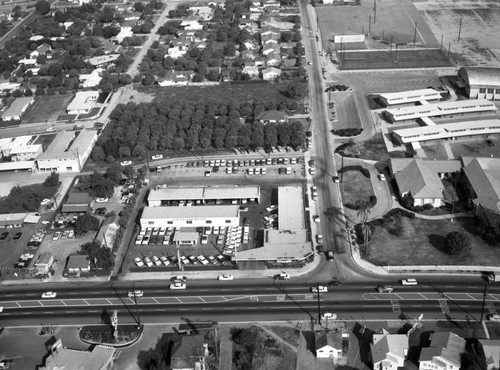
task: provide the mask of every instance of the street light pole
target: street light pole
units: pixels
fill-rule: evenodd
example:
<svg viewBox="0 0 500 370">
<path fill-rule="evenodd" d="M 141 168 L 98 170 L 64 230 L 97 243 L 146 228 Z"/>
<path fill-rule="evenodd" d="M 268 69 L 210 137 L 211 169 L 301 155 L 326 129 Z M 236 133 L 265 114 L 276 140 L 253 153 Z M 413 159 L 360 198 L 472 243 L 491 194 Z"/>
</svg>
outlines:
<svg viewBox="0 0 500 370">
<path fill-rule="evenodd" d="M 481 315 L 480 322 L 483 322 L 484 314 L 485 303 L 487 292 L 488 286 L 488 282 L 485 282 L 485 286 L 484 291 L 482 304 L 481 311 Z"/>
<path fill-rule="evenodd" d="M 320 295 L 319 282 L 317 282 L 317 300 L 318 318 L 318 323 L 322 324 L 321 323 L 321 314 L 320 299 Z"/>
</svg>

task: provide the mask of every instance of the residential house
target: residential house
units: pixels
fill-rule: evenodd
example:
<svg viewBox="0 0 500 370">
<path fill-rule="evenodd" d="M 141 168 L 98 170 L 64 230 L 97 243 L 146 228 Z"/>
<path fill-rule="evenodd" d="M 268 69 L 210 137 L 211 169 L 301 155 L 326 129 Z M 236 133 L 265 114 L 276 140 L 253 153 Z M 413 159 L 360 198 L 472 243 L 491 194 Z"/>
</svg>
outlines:
<svg viewBox="0 0 500 370">
<path fill-rule="evenodd" d="M 82 83 L 82 87 L 85 88 L 92 88 L 98 86 L 100 82 L 102 79 L 101 75 L 105 70 L 102 68 L 98 68 L 94 70 L 89 74 L 81 74 L 79 77 L 80 82 Z"/>
<path fill-rule="evenodd" d="M 104 67 L 112 63 L 117 60 L 120 56 L 122 54 L 110 54 L 106 55 L 103 55 L 90 58 L 89 58 L 85 61 L 87 62 L 91 65 L 96 68 L 99 67 Z"/>
<path fill-rule="evenodd" d="M 44 275 L 48 274 L 51 267 L 54 262 L 54 258 L 53 254 L 48 252 L 45 252 L 40 254 L 34 265 L 34 267 L 38 270 L 38 274 L 43 275 Z"/>
<path fill-rule="evenodd" d="M 197 41 L 202 41 L 197 39 L 195 31 L 191 30 L 179 30 L 177 33 L 178 40 L 180 40 L 187 44 Z"/>
<path fill-rule="evenodd" d="M 243 44 L 247 50 L 255 50 L 257 47 L 254 42 L 251 41 L 247 41 L 243 43 Z"/>
<path fill-rule="evenodd" d="M 251 77 L 258 77 L 259 75 L 259 71 L 258 67 L 252 66 L 245 66 L 242 71 L 242 73 L 247 74 Z"/>
<path fill-rule="evenodd" d="M 391 159 L 390 163 L 391 167 L 391 172 L 395 179 L 401 197 L 406 197 L 410 196 L 413 200 L 413 206 L 421 206 L 425 204 L 430 204 L 435 207 L 441 206 L 444 202 L 444 187 L 439 176 L 444 174 L 438 171 L 449 171 L 452 173 L 460 170 L 460 165 L 458 161 L 447 161 L 441 166 L 434 166 L 432 161 L 427 161 L 417 158 L 402 158 L 400 159 Z"/>
<path fill-rule="evenodd" d="M 281 111 L 273 110 L 268 110 L 270 111 L 265 111 L 259 114 L 256 118 L 256 120 L 264 124 L 271 123 L 284 123 L 288 122 L 288 117 L 286 113 Z"/>
<path fill-rule="evenodd" d="M 66 108 L 67 114 L 86 114 L 90 113 L 92 109 L 96 106 L 99 95 L 99 91 L 78 91 L 72 101 L 68 105 Z"/>
<path fill-rule="evenodd" d="M 487 367 L 486 370 L 500 370 L 500 340 L 495 340 L 479 339 L 478 342 L 479 345 L 482 349 L 485 355 L 486 363 Z"/>
<path fill-rule="evenodd" d="M 263 57 L 259 56 L 256 56 L 253 61 L 254 61 L 255 65 L 255 66 L 260 67 L 258 66 L 263 66 L 265 65 L 265 61 Z"/>
<path fill-rule="evenodd" d="M 185 30 L 202 30 L 203 28 L 203 24 L 204 23 L 200 22 L 200 18 L 196 16 L 190 16 L 183 19 L 182 20 L 180 26 L 181 27 Z"/>
<path fill-rule="evenodd" d="M 45 37 L 46 36 L 39 35 L 35 35 L 31 37 L 30 36 L 29 40 L 32 41 L 36 42 L 44 39 Z"/>
<path fill-rule="evenodd" d="M 200 334 L 196 335 L 183 335 L 177 338 L 174 342 L 171 354 L 170 364 L 171 370 L 196 370 L 205 368 L 205 357 L 208 356 L 208 348 L 204 341 L 203 335 Z"/>
<path fill-rule="evenodd" d="M 463 165 L 464 183 L 469 201 L 473 204 L 475 213 L 485 225 L 494 227 L 500 225 L 500 159 L 496 158 L 462 157 L 461 160 Z"/>
<path fill-rule="evenodd" d="M 332 331 L 328 332 L 322 332 L 321 334 L 317 335 L 315 339 L 316 355 L 317 358 L 324 358 L 337 359 L 342 356 L 342 333 L 339 331 Z"/>
<path fill-rule="evenodd" d="M 117 232 L 120 227 L 116 221 L 117 217 L 109 217 L 102 223 L 100 228 L 95 238 L 96 241 L 102 245 L 100 246 L 113 250 Z"/>
<path fill-rule="evenodd" d="M 378 370 L 395 370 L 404 367 L 406 357 L 408 356 L 409 344 L 408 336 L 404 334 L 390 334 L 386 331 L 384 329 L 382 334 L 373 334 L 373 339 L 370 348 L 373 365 L 373 369 Z"/>
<path fill-rule="evenodd" d="M 23 58 L 25 59 L 21 59 L 18 61 L 18 65 L 31 66 L 38 66 L 36 58 L 32 59 L 33 58 Z"/>
<path fill-rule="evenodd" d="M 262 53 L 266 57 L 273 53 L 278 54 L 279 54 L 280 50 L 280 48 L 278 44 L 266 44 L 263 46 Z"/>
<path fill-rule="evenodd" d="M 163 87 L 168 86 L 186 86 L 193 76 L 195 72 L 191 71 L 176 71 L 172 70 L 167 72 L 165 77 L 160 81 L 158 81 L 158 85 Z"/>
<path fill-rule="evenodd" d="M 42 43 L 44 44 L 39 45 L 35 50 L 30 53 L 30 58 L 33 59 L 37 59 L 37 57 L 41 55 L 45 55 L 48 59 L 50 59 L 52 55 L 52 49 L 50 45 L 46 43 Z"/>
<path fill-rule="evenodd" d="M 167 56 L 172 57 L 170 58 L 176 59 L 186 54 L 189 48 L 191 42 L 184 40 L 175 40 L 171 43 L 171 47 L 167 50 Z"/>
<path fill-rule="evenodd" d="M 266 61 L 265 63 L 267 67 L 271 67 L 280 65 L 281 61 L 281 59 L 279 53 L 275 53 L 275 52 L 267 55 Z"/>
<path fill-rule="evenodd" d="M 34 97 L 21 97 L 15 99 L 6 110 L 2 113 L 1 118 L 4 121 L 17 120 L 21 120 L 22 115 L 28 108 L 30 106 L 34 103 Z"/>
<path fill-rule="evenodd" d="M 256 56 L 253 50 L 243 50 L 245 51 L 241 52 L 241 56 L 245 61 L 248 60 L 253 60 L 257 57 Z"/>
<path fill-rule="evenodd" d="M 455 334 L 450 332 L 433 332 L 430 337 L 430 347 L 422 348 L 419 359 L 419 370 L 460 370 L 461 364 L 461 355 L 465 350 L 466 340 Z"/>
<path fill-rule="evenodd" d="M 262 27 L 262 29 L 260 33 L 261 37 L 261 40 L 263 43 L 269 39 L 275 39 L 279 40 L 281 36 L 281 32 L 277 29 L 272 27 Z"/>
<path fill-rule="evenodd" d="M 122 48 L 120 45 L 116 45 L 116 44 L 109 40 L 103 40 L 101 44 L 101 49 L 107 56 L 107 54 L 118 53 L 120 52 Z"/>
<path fill-rule="evenodd" d="M 125 38 L 130 37 L 132 37 L 134 34 L 132 30 L 133 26 L 120 26 L 120 31 L 117 35 L 113 37 L 113 40 L 115 40 L 119 43 L 121 44 Z"/>
<path fill-rule="evenodd" d="M 262 72 L 262 78 L 265 80 L 269 81 L 273 81 L 277 78 L 281 76 L 281 70 L 277 68 L 273 67 L 271 67 L 264 69 Z"/>
<path fill-rule="evenodd" d="M 271 27 L 276 29 L 280 31 L 290 31 L 294 29 L 295 23 L 286 21 L 282 21 L 277 18 L 273 16 L 266 16 L 261 18 L 260 23 L 261 21 L 261 26 L 262 28 L 267 27 Z"/>
<path fill-rule="evenodd" d="M 68 257 L 66 268 L 66 269 L 69 274 L 75 274 L 79 275 L 83 273 L 87 273 L 90 272 L 90 257 L 86 255 L 81 255 L 73 254 Z"/>
</svg>

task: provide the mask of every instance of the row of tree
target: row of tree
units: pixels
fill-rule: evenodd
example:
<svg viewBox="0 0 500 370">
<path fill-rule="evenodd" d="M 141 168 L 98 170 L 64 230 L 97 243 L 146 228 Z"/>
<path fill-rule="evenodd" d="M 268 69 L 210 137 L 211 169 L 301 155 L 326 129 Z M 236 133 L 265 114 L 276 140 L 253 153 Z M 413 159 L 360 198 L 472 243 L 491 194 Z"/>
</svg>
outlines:
<svg viewBox="0 0 500 370">
<path fill-rule="evenodd" d="M 222 103 L 218 105 L 207 103 L 200 103 L 196 105 L 167 103 L 161 102 L 119 105 L 110 116 L 111 121 L 100 136 L 92 154 L 93 159 L 99 161 L 105 160 L 112 162 L 118 158 L 136 157 L 145 158 L 148 151 L 180 150 L 215 149 L 231 149 L 237 147 L 251 148 L 280 145 L 298 148 L 302 146 L 305 138 L 304 129 L 300 122 L 266 125 L 255 121 L 255 117 L 266 110 L 276 109 L 287 110 L 288 106 L 286 102 L 256 102 L 236 102 Z"/>
</svg>

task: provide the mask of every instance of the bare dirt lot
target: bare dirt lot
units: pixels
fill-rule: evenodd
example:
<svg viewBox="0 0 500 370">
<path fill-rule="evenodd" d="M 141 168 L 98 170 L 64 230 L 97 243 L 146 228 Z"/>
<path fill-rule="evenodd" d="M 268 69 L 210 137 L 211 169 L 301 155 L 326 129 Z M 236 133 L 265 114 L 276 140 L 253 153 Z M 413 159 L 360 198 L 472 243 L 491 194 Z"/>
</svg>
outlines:
<svg viewBox="0 0 500 370">
<path fill-rule="evenodd" d="M 450 47 L 450 56 L 452 60 L 461 65 L 490 66 L 500 66 L 500 23 L 500 2 L 496 0 L 413 0 L 415 6 L 421 13 L 437 39 L 443 38 L 443 49 L 448 50 Z M 461 23 L 460 40 L 459 38 L 460 22 Z"/>
</svg>

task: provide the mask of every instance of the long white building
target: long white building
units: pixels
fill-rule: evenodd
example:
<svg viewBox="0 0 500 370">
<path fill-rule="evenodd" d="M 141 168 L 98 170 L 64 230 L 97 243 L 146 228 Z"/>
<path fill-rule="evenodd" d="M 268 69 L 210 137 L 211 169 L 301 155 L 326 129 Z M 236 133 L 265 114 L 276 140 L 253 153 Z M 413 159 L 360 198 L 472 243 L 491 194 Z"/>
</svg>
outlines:
<svg viewBox="0 0 500 370">
<path fill-rule="evenodd" d="M 419 90 L 415 90 L 399 92 L 389 93 L 382 93 L 378 94 L 381 101 L 383 103 L 387 106 L 401 104 L 413 103 L 421 101 L 438 100 L 442 98 L 441 93 L 436 90 L 432 89 L 421 89 Z"/>
<path fill-rule="evenodd" d="M 404 144 L 441 139 L 452 139 L 460 137 L 472 136 L 479 135 L 496 134 L 500 133 L 500 120 L 496 119 L 492 120 L 467 121 L 455 123 L 435 125 L 411 128 L 395 130 L 392 133 L 396 140 Z"/>
<path fill-rule="evenodd" d="M 151 228 L 186 227 L 196 228 L 197 227 L 218 227 L 239 226 L 240 212 L 238 205 L 219 205 L 217 206 L 204 206 L 182 207 L 145 207 L 140 221 L 141 229 Z"/>
<path fill-rule="evenodd" d="M 210 201 L 224 201 L 222 200 L 240 201 L 244 200 L 260 203 L 260 186 L 233 186 L 213 186 L 191 187 L 160 186 L 151 190 L 147 199 L 149 207 L 157 207 L 163 205 L 169 205 L 173 202 L 186 201 L 191 201 L 200 204 L 205 204 Z"/>
<path fill-rule="evenodd" d="M 467 100 L 444 102 L 440 102 L 433 104 L 426 104 L 415 106 L 410 106 L 388 109 L 384 113 L 387 119 L 388 119 L 392 122 L 398 122 L 408 120 L 412 120 L 424 117 L 438 117 L 454 115 L 461 115 L 471 113 L 480 113 L 489 112 L 493 113 L 497 111 L 497 109 L 494 103 L 485 99 L 479 99 L 475 100 Z"/>
</svg>

